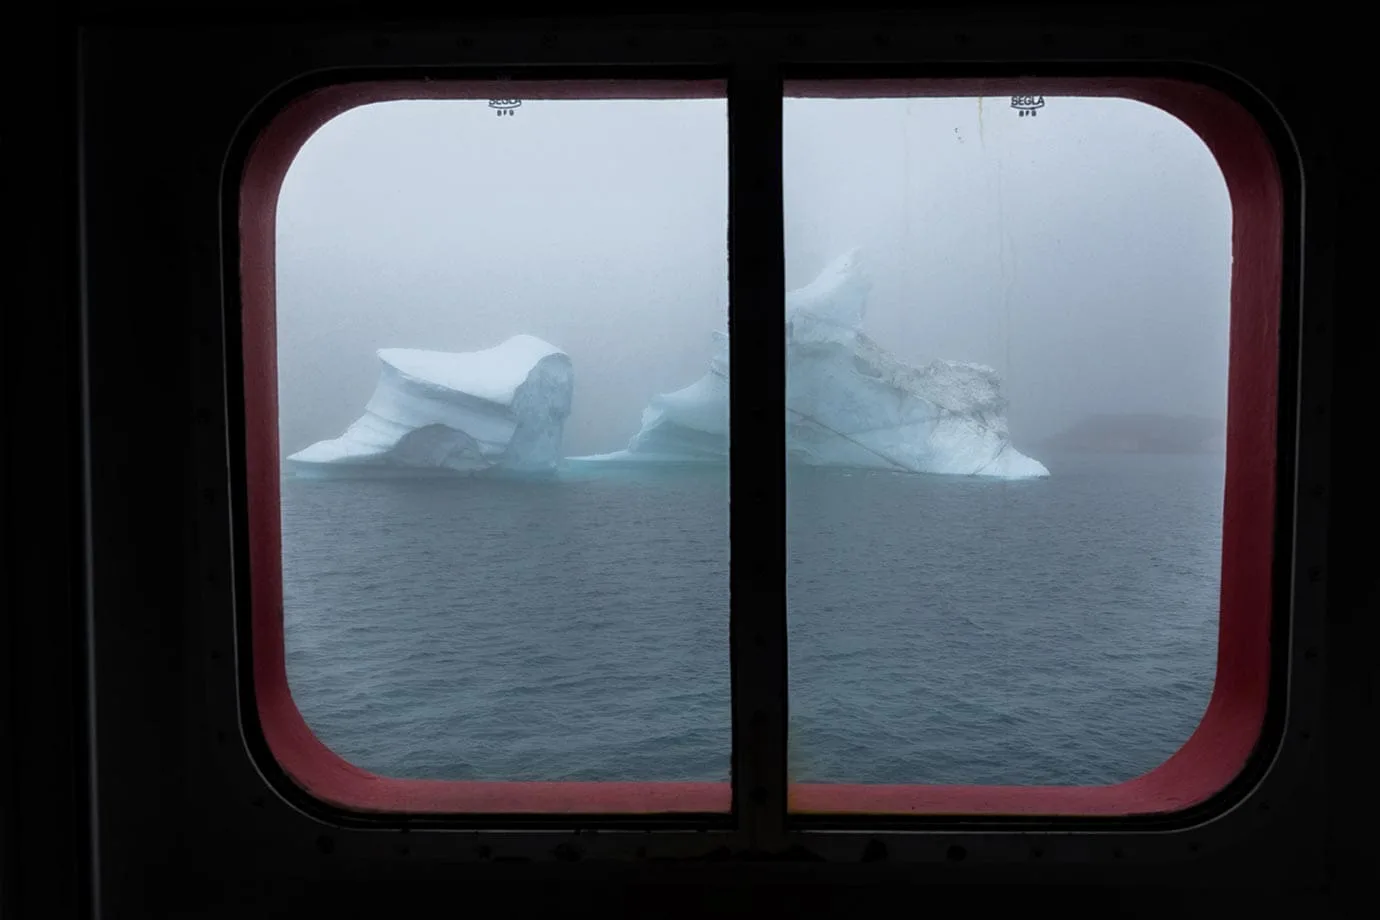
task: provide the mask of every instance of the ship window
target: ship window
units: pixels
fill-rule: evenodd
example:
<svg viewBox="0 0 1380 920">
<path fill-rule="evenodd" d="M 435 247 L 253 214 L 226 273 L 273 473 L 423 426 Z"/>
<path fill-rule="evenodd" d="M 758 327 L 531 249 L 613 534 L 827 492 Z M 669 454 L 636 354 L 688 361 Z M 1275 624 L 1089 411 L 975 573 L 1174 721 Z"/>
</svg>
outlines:
<svg viewBox="0 0 1380 920">
<path fill-rule="evenodd" d="M 783 118 L 783 189 L 787 278 L 787 503 L 791 804 L 801 812 L 958 810 L 993 787 L 1048 790 L 1039 808 L 1102 809 L 1122 791 L 1146 784 L 1201 729 L 1221 673 L 1222 608 L 1241 597 L 1242 583 L 1223 584 L 1223 543 L 1238 550 L 1253 537 L 1223 530 L 1228 468 L 1252 462 L 1229 452 L 1230 390 L 1258 369 L 1231 352 L 1249 309 L 1279 309 L 1233 298 L 1233 199 L 1222 167 L 1202 135 L 1163 107 L 1115 94 L 944 92 L 944 85 L 869 84 L 788 85 Z M 1236 417 L 1236 439 L 1265 436 L 1269 427 Z M 1024 810 L 1030 797 L 997 806 Z"/>
<path fill-rule="evenodd" d="M 1197 727 L 1211 694 L 1216 661 L 1227 399 L 1232 207 L 1221 171 L 1202 139 L 1176 117 L 1142 102 L 1111 98 L 980 97 L 786 100 L 784 159 L 789 309 L 824 324 L 813 338 L 798 319 L 788 346 L 788 410 L 792 776 L 807 782 L 1093 785 L 1127 781 L 1165 761 Z"/>
<path fill-rule="evenodd" d="M 254 691 L 267 748 L 300 787 L 342 808 L 435 813 L 721 813 L 743 803 L 729 782 L 750 783 L 754 809 L 777 802 L 809 821 L 826 814 L 1116 815 L 1173 811 L 1208 799 L 1238 773 L 1258 739 L 1268 689 L 1275 440 L 1282 204 L 1273 153 L 1253 119 L 1226 95 L 1176 80 L 787 80 L 779 119 L 755 98 L 739 111 L 724 83 L 359 83 L 308 94 L 282 110 L 251 157 L 241 195 Z M 770 519 L 729 543 L 731 490 L 737 529 L 750 514 Z"/>
<path fill-rule="evenodd" d="M 396 99 L 353 107 L 328 120 L 298 149 L 282 181 L 275 216 L 277 451 L 272 457 L 281 510 L 281 610 L 286 685 L 311 737 L 354 768 L 392 780 L 474 785 L 464 807 L 541 810 L 547 805 L 493 794 L 506 783 L 652 784 L 615 809 L 726 810 L 729 767 L 727 385 L 710 361 L 727 321 L 725 100 L 708 86 L 695 98 L 583 98 L 564 87 L 496 98 Z M 686 418 L 679 410 L 687 377 L 721 396 L 718 417 Z M 697 454 L 672 474 L 645 459 L 675 450 Z"/>
</svg>

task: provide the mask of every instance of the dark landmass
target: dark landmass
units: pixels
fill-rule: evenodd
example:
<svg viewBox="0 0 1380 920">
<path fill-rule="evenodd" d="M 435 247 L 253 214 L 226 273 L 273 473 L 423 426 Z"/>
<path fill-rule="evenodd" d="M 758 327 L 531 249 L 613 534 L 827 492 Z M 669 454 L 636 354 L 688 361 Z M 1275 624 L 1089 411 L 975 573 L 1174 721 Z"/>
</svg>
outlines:
<svg viewBox="0 0 1380 920">
<path fill-rule="evenodd" d="M 1102 414 L 1088 417 L 1057 435 L 1045 440 L 1040 446 L 1048 450 L 1076 452 L 1119 453 L 1213 453 L 1223 451 L 1225 440 L 1225 423 L 1220 420 L 1191 416 L 1170 416 L 1150 414 L 1132 414 L 1120 415 Z"/>
</svg>

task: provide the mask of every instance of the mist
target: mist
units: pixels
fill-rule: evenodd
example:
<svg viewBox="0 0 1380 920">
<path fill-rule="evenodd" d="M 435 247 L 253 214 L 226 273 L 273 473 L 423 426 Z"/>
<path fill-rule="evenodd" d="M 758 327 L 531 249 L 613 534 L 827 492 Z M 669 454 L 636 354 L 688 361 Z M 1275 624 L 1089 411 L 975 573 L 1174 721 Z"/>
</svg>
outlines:
<svg viewBox="0 0 1380 920">
<path fill-rule="evenodd" d="M 529 101 L 504 118 L 484 101 L 389 101 L 352 110 L 327 123 L 305 144 L 286 176 L 279 203 L 277 237 L 280 446 L 285 454 L 339 434 L 361 414 L 377 379 L 379 347 L 480 350 L 521 332 L 542 337 L 570 353 L 576 375 L 574 406 L 564 441 L 570 456 L 624 448 L 651 396 L 685 386 L 707 371 L 714 330 L 727 329 L 727 127 L 724 101 Z M 1037 116 L 1021 116 L 1006 99 L 786 100 L 783 118 L 787 286 L 800 287 L 843 251 L 860 246 L 873 286 L 864 328 L 873 339 L 910 363 L 937 357 L 988 364 L 1002 373 L 1015 445 L 1041 440 L 1093 412 L 1144 412 L 1225 418 L 1231 225 L 1230 202 L 1221 171 L 1200 139 L 1174 116 L 1134 101 L 1049 97 Z"/>
</svg>

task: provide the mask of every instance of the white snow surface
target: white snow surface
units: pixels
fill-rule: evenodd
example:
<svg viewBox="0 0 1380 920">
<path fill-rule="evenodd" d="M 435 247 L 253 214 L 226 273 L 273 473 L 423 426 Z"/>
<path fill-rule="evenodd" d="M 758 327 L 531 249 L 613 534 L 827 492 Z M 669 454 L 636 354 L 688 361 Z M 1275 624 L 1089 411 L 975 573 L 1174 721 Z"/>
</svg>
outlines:
<svg viewBox="0 0 1380 920">
<path fill-rule="evenodd" d="M 475 473 L 492 469 L 531 472 L 553 470 L 559 458 L 564 425 L 572 404 L 573 374 L 569 358 L 562 350 L 534 336 L 518 335 L 493 348 L 469 353 L 452 353 L 387 347 L 376 352 L 382 364 L 379 381 L 362 415 L 340 437 L 316 443 L 288 457 L 287 467 L 297 475 L 439 472 Z"/>
<path fill-rule="evenodd" d="M 859 250 L 852 250 L 833 262 L 811 284 L 787 294 L 787 450 L 792 461 L 812 465 L 1019 479 L 1048 477 L 1048 471 L 1041 463 L 1017 451 L 1010 442 L 1000 378 L 992 367 L 938 359 L 916 367 L 900 361 L 861 332 L 870 287 Z M 643 414 L 641 427 L 625 450 L 571 460 L 653 463 L 678 462 L 724 462 L 728 446 L 728 338 L 720 332 L 710 372 L 690 386 L 654 398 Z"/>
<path fill-rule="evenodd" d="M 517 390 L 528 378 L 535 365 L 547 356 L 564 354 L 560 349 L 541 339 L 530 335 L 516 335 L 497 346 L 485 350 L 463 353 L 451 353 L 400 348 L 381 349 L 377 354 L 384 364 L 407 376 L 447 390 L 458 392 L 501 405 L 510 405 Z"/>
</svg>

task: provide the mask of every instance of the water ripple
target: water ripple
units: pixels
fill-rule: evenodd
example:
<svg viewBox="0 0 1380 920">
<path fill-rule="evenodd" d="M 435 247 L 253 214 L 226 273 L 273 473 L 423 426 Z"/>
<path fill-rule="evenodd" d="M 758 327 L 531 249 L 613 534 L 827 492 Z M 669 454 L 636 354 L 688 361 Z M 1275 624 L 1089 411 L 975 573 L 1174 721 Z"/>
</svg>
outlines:
<svg viewBox="0 0 1380 920">
<path fill-rule="evenodd" d="M 791 472 L 789 541 L 791 772 L 794 779 L 850 782 L 1085 783 L 1125 780 L 1160 763 L 1187 738 L 1203 712 L 1214 679 L 1222 470 L 1202 458 L 1063 458 L 1057 477 L 1033 483 L 987 483 L 951 478 L 823 471 Z M 283 497 L 285 618 L 290 685 L 304 716 L 328 745 L 364 768 L 390 775 L 456 779 L 723 780 L 729 773 L 727 493 L 722 475 L 684 475 L 523 487 L 471 481 L 285 482 Z"/>
</svg>

